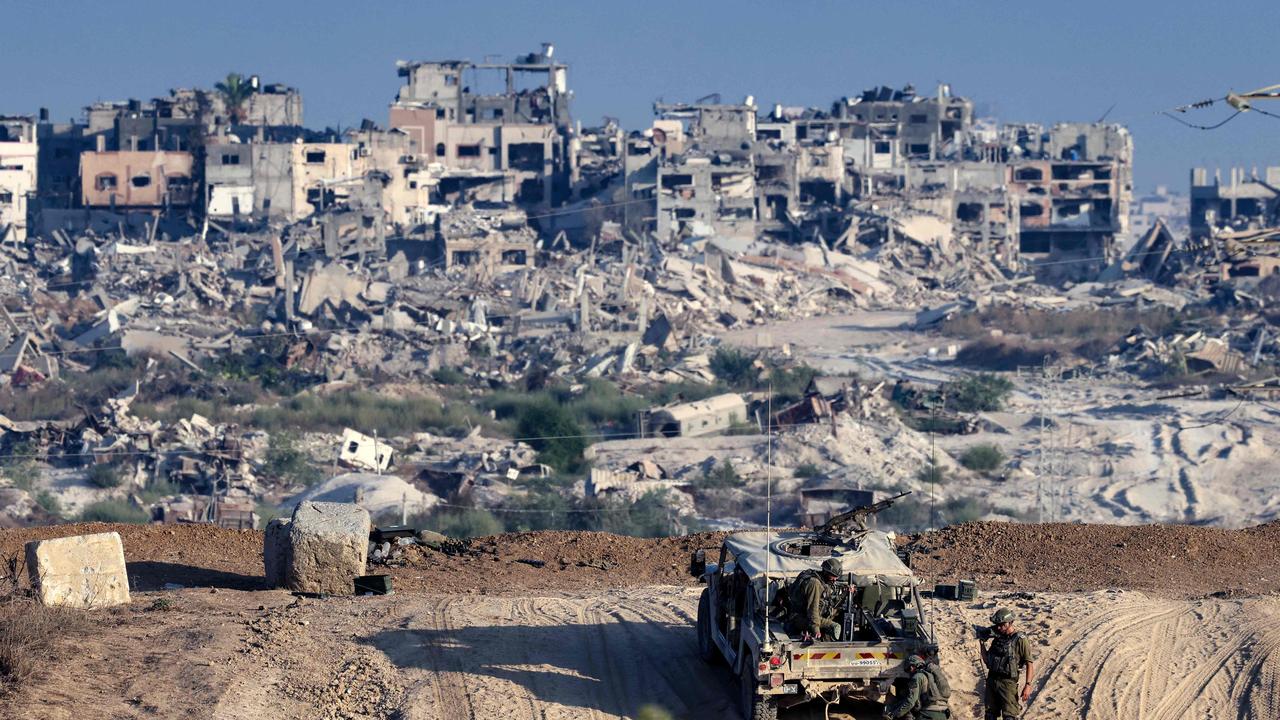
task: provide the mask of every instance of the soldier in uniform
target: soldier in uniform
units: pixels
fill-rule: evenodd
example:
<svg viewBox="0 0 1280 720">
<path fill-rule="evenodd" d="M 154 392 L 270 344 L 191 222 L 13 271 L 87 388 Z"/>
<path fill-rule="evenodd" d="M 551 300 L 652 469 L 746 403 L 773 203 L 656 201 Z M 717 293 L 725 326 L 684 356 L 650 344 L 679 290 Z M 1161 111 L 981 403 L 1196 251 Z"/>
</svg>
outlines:
<svg viewBox="0 0 1280 720">
<path fill-rule="evenodd" d="M 908 718 L 912 720 L 947 720 L 951 717 L 948 700 L 950 693 L 949 682 L 938 665 L 927 661 L 923 656 L 912 654 L 905 662 L 906 668 L 911 675 L 906 693 L 891 705 L 886 706 L 883 717 L 889 720 Z"/>
<path fill-rule="evenodd" d="M 838 559 L 829 558 L 823 561 L 820 572 L 810 569 L 799 574 L 788 590 L 790 613 L 787 624 L 787 631 L 793 635 L 799 635 L 808 640 L 838 640 L 839 626 L 834 620 L 838 606 L 829 596 L 833 590 L 833 583 L 843 572 L 842 565 Z"/>
<path fill-rule="evenodd" d="M 1016 720 L 1021 717 L 1023 703 L 1029 699 L 1034 668 L 1030 642 L 1023 634 L 1014 630 L 1013 623 L 1014 617 L 1013 612 L 1006 608 L 1000 608 L 991 616 L 992 632 L 990 646 L 981 643 L 982 658 L 988 670 L 985 695 L 985 720 Z M 1020 693 L 1018 674 L 1025 667 L 1025 681 Z"/>
</svg>

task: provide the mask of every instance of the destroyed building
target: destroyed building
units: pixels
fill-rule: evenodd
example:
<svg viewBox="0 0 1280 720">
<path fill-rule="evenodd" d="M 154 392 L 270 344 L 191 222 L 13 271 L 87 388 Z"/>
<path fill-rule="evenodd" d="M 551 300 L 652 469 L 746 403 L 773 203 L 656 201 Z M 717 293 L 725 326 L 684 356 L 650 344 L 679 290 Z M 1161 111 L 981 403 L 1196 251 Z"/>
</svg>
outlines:
<svg viewBox="0 0 1280 720">
<path fill-rule="evenodd" d="M 0 116 L 0 242 L 8 241 L 15 242 L 25 240 L 28 233 L 29 204 L 36 194 L 38 183 L 38 143 L 34 118 L 23 116 Z"/>
<path fill-rule="evenodd" d="M 404 132 L 416 142 L 425 164 L 434 165 L 439 195 L 448 199 L 513 202 L 528 210 L 545 210 L 568 200 L 578 174 L 570 144 L 572 132 L 566 65 L 553 60 L 554 47 L 546 43 L 541 51 L 524 55 L 509 63 L 476 63 L 462 60 L 398 62 L 398 74 L 406 80 L 390 109 L 390 127 Z"/>
<path fill-rule="evenodd" d="M 1191 238 L 1199 240 L 1213 237 L 1224 231 L 1239 231 L 1273 229 L 1280 225 L 1280 167 L 1266 167 L 1261 175 L 1256 168 L 1249 174 L 1242 168 L 1231 168 L 1224 183 L 1220 169 L 1210 178 L 1206 168 L 1196 168 L 1191 171 L 1190 191 L 1191 201 L 1189 220 Z"/>
<path fill-rule="evenodd" d="M 1092 278 L 1115 259 L 1116 238 L 1126 236 L 1132 191 L 1132 141 L 1124 127 L 1104 124 L 1010 125 L 1001 127 L 974 121 L 972 101 L 952 95 L 944 84 L 931 96 L 880 88 L 833 104 L 831 110 L 777 107 L 761 118 L 751 98 L 739 105 L 721 104 L 717 95 L 689 104 L 656 103 L 654 124 L 646 132 L 627 138 L 624 164 L 627 199 L 638 202 L 653 199 L 654 211 L 629 210 L 629 225 L 636 231 L 653 230 L 661 242 L 713 238 L 722 246 L 742 250 L 756 240 L 844 242 L 855 238 L 873 246 L 892 241 L 892 227 L 926 215 L 940 238 L 960 240 L 1003 268 L 1033 270 L 1043 282 Z"/>
</svg>

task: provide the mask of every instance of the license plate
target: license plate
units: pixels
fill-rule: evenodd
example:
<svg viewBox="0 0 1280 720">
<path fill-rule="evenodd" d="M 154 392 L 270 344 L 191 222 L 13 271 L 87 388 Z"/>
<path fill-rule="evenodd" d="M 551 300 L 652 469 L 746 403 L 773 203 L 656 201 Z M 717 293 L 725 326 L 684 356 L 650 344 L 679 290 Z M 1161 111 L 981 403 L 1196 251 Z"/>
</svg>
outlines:
<svg viewBox="0 0 1280 720">
<path fill-rule="evenodd" d="M 851 667 L 869 668 L 872 667 L 877 668 L 883 666 L 884 662 L 878 659 L 858 659 L 849 661 L 848 664 Z"/>
</svg>

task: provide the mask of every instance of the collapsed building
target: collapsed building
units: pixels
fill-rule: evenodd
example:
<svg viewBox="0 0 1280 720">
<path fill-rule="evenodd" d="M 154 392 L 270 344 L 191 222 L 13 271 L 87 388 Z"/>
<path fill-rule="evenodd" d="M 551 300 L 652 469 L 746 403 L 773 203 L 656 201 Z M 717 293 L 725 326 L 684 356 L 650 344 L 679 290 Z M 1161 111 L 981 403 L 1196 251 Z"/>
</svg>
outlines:
<svg viewBox="0 0 1280 720">
<path fill-rule="evenodd" d="M 1190 232 L 1192 240 L 1203 240 L 1217 236 L 1225 232 L 1260 231 L 1274 231 L 1280 227 L 1280 167 L 1267 167 L 1260 176 L 1256 168 L 1247 177 L 1244 168 L 1231 168 L 1224 183 L 1221 171 L 1216 171 L 1211 180 L 1206 168 L 1192 169 L 1190 182 L 1191 202 L 1189 217 Z"/>
<path fill-rule="evenodd" d="M 954 96 L 945 84 L 932 96 L 880 88 L 834 103 L 830 110 L 777 107 L 761 118 L 752 98 L 733 106 L 713 95 L 691 104 L 657 103 L 652 127 L 627 139 L 624 161 L 626 196 L 633 201 L 653 199 L 654 210 L 629 213 L 634 230 L 652 230 L 660 243 L 712 238 L 723 247 L 742 249 L 757 241 L 818 241 L 838 245 L 854 240 L 870 247 L 892 242 L 892 226 L 922 215 L 932 217 L 942 237 L 954 237 L 1004 268 L 1032 270 L 1043 282 L 1092 278 L 1116 258 L 1117 239 L 1126 235 L 1132 192 L 1132 142 L 1127 129 L 1115 124 L 1058 124 L 1048 129 L 1032 124 L 998 126 L 974 120 L 972 101 Z"/>
</svg>

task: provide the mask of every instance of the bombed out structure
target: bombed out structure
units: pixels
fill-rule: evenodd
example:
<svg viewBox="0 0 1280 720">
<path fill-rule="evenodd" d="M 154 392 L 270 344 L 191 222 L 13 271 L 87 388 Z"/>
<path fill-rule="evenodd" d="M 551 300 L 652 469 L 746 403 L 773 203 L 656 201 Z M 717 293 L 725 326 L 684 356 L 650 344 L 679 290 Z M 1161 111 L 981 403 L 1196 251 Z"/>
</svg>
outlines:
<svg viewBox="0 0 1280 720">
<path fill-rule="evenodd" d="M 652 213 L 631 213 L 633 227 L 654 231 L 661 242 L 710 238 L 744 246 L 758 240 L 884 243 L 886 220 L 928 215 L 945 224 L 955 238 L 983 246 L 994 261 L 1009 268 L 1025 265 L 1044 281 L 1091 278 L 1116 258 L 1115 240 L 1126 233 L 1132 193 L 1132 140 L 1126 128 L 1115 124 L 999 125 L 974 119 L 973 103 L 941 85 L 932 96 L 881 87 L 833 103 L 830 109 L 776 107 L 761 116 L 751 97 L 741 104 L 724 104 L 714 95 L 689 104 L 657 103 L 652 127 L 627 139 L 623 164 L 629 199 L 653 198 Z"/>
</svg>

